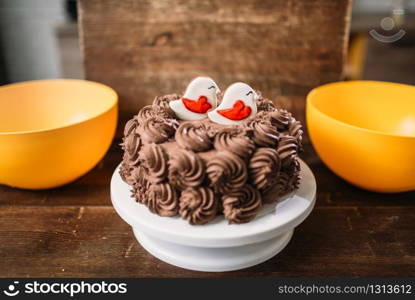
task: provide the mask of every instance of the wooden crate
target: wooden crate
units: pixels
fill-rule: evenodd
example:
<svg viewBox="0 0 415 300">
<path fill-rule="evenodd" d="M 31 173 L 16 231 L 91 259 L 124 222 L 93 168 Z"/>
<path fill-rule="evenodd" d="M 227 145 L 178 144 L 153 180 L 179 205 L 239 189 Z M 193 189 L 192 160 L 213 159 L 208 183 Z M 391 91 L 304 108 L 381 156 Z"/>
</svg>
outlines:
<svg viewBox="0 0 415 300">
<path fill-rule="evenodd" d="M 346 55 L 350 18 L 351 0 L 186 0 L 79 0 L 81 47 L 84 58 L 86 78 L 104 83 L 114 88 L 120 94 L 120 127 L 144 105 L 151 103 L 156 95 L 182 92 L 193 77 L 200 75 L 208 75 L 215 79 L 223 90 L 234 81 L 244 81 L 280 105 L 292 110 L 300 119 L 304 120 L 304 97 L 310 89 L 320 84 L 341 79 Z"/>
</svg>

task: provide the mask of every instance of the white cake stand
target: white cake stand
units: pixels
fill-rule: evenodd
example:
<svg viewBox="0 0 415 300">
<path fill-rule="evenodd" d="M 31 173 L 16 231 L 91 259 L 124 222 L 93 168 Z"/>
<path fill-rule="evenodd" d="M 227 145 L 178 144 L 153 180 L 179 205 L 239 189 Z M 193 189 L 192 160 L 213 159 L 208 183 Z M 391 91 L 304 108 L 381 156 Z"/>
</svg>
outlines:
<svg viewBox="0 0 415 300">
<path fill-rule="evenodd" d="M 229 225 L 222 215 L 208 224 L 199 226 L 192 226 L 179 217 L 161 217 L 150 212 L 145 205 L 137 203 L 131 196 L 130 188 L 121 178 L 119 174 L 119 167 L 115 170 L 111 182 L 111 197 L 113 205 L 120 216 L 131 226 L 138 241 L 146 250 L 156 257 L 170 264 L 187 269 L 201 271 L 218 272 L 242 269 L 264 262 L 279 253 L 288 243 L 292 237 L 294 228 L 304 221 L 314 207 L 316 191 L 316 184 L 315 179 L 310 169 L 304 162 L 300 160 L 302 181 L 298 190 L 277 203 L 264 205 L 257 217 L 249 223 L 237 225 Z"/>
</svg>

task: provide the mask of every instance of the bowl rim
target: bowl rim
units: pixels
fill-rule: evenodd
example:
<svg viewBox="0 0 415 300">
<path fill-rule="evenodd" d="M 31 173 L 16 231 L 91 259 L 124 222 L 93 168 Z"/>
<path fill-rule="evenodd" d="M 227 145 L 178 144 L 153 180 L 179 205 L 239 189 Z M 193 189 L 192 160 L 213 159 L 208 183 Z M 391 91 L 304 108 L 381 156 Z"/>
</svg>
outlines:
<svg viewBox="0 0 415 300">
<path fill-rule="evenodd" d="M 94 114 L 90 117 L 84 120 L 76 121 L 72 123 L 60 126 L 56 126 L 42 129 L 24 130 L 16 131 L 0 131 L 0 136 L 19 135 L 41 133 L 56 131 L 62 129 L 74 126 L 96 119 L 112 110 L 115 107 L 117 107 L 119 98 L 117 93 L 114 89 L 109 86 L 99 82 L 82 79 L 60 78 L 54 79 L 46 79 L 32 80 L 13 83 L 8 84 L 0 86 L 0 90 L 11 88 L 18 86 L 23 86 L 28 84 L 46 82 L 71 82 L 92 85 L 105 89 L 111 94 L 112 94 L 113 102 L 108 108 L 96 114 Z"/>
<path fill-rule="evenodd" d="M 327 114 L 322 111 L 313 103 L 312 98 L 315 98 L 314 94 L 315 94 L 320 90 L 328 88 L 335 86 L 353 84 L 367 84 L 365 83 L 379 84 L 392 86 L 405 87 L 415 88 L 415 86 L 407 84 L 391 82 L 384 81 L 366 80 L 353 80 L 349 81 L 341 81 L 333 82 L 321 85 L 312 89 L 306 96 L 307 106 L 307 112 L 310 106 L 319 113 L 329 119 L 341 125 L 352 128 L 352 129 L 359 130 L 370 133 L 384 136 L 402 138 L 411 139 L 415 139 L 415 136 L 411 136 L 405 135 L 388 133 L 372 129 L 362 127 L 341 121 Z M 308 117 L 306 122 L 309 122 Z"/>
</svg>

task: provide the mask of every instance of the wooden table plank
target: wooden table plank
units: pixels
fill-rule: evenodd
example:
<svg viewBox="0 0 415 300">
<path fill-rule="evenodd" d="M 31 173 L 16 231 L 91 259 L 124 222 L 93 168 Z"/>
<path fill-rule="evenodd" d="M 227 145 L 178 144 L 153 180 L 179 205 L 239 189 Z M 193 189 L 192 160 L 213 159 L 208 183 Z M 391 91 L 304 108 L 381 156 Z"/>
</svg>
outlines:
<svg viewBox="0 0 415 300">
<path fill-rule="evenodd" d="M 84 276 L 147 277 L 211 277 L 332 276 L 415 276 L 415 238 L 413 234 L 413 226 L 415 219 L 413 212 L 401 207 L 360 208 L 352 207 L 317 207 L 309 218 L 299 228 L 288 246 L 281 254 L 267 262 L 246 270 L 224 273 L 204 273 L 189 271 L 174 267 L 162 262 L 148 254 L 136 241 L 127 225 L 122 221 L 111 207 L 104 206 L 12 207 L 4 206 L 0 212 L 0 254 L 2 258 L 0 264 L 1 276 L 35 276 L 80 277 Z"/>
</svg>

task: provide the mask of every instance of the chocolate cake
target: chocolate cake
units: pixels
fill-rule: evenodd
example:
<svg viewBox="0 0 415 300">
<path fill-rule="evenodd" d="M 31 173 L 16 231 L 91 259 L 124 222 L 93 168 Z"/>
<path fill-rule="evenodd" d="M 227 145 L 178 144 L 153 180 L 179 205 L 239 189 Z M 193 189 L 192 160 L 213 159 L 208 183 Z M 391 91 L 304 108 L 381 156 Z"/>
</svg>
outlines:
<svg viewBox="0 0 415 300">
<path fill-rule="evenodd" d="M 132 187 L 132 196 L 140 203 L 147 206 L 151 212 L 164 217 L 179 216 L 193 225 L 206 224 L 218 215 L 223 215 L 231 223 L 237 224 L 251 221 L 258 213 L 263 203 L 277 200 L 278 196 L 282 196 L 296 189 L 300 183 L 298 153 L 301 148 L 302 126 L 290 113 L 283 109 L 277 109 L 271 100 L 264 98 L 256 91 L 255 114 L 248 110 L 249 116 L 231 125 L 218 124 L 207 117 L 196 120 L 179 120 L 170 102 L 180 100 L 182 96 L 174 94 L 155 98 L 152 105 L 145 106 L 125 126 L 123 144 L 124 154 L 120 172 L 122 179 Z"/>
</svg>

